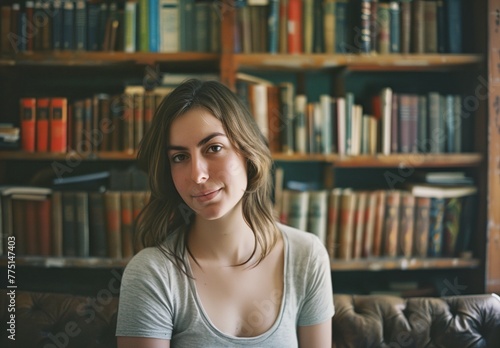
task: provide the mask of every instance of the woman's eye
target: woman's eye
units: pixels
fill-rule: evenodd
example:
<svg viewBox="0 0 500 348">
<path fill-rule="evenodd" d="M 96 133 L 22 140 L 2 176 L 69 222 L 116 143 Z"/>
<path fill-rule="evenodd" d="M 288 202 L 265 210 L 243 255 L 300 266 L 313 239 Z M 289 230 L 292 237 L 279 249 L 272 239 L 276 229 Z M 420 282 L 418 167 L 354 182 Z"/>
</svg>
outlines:
<svg viewBox="0 0 500 348">
<path fill-rule="evenodd" d="M 209 147 L 208 150 L 210 152 L 217 152 L 221 151 L 222 147 L 223 146 L 217 145 L 213 145 Z"/>
<path fill-rule="evenodd" d="M 181 162 L 182 161 L 186 158 L 186 156 L 182 154 L 177 154 L 173 156 L 172 157 L 172 162 L 177 163 Z"/>
</svg>

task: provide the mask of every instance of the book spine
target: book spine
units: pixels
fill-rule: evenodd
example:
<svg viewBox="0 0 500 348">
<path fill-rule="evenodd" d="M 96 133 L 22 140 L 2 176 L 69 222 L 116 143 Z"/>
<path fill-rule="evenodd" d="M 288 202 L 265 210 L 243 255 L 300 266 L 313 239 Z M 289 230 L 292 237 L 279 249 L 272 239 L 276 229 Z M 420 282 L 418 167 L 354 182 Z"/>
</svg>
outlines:
<svg viewBox="0 0 500 348">
<path fill-rule="evenodd" d="M 425 32 L 424 37 L 425 53 L 438 53 L 438 40 L 437 17 L 437 1 L 424 1 L 424 30 Z"/>
<path fill-rule="evenodd" d="M 39 254 L 43 256 L 50 256 L 52 253 L 51 247 L 52 245 L 51 237 L 52 233 L 51 212 L 51 202 L 50 198 L 47 198 L 37 202 L 37 204 L 38 240 L 39 245 L 38 248 Z"/>
<path fill-rule="evenodd" d="M 88 192 L 89 206 L 89 253 L 91 256 L 102 257 L 108 256 L 108 251 L 106 229 L 106 217 L 103 192 Z"/>
<path fill-rule="evenodd" d="M 355 210 L 357 199 L 356 193 L 350 190 L 345 190 L 342 195 L 341 199 L 340 216 L 340 222 L 338 246 L 338 259 L 345 260 L 352 260 L 352 255 L 353 241 L 355 217 Z"/>
<path fill-rule="evenodd" d="M 443 234 L 442 257 L 454 257 L 460 228 L 460 219 L 462 212 L 462 196 L 457 198 L 451 198 L 445 199 L 445 203 L 443 225 Z"/>
<path fill-rule="evenodd" d="M 25 33 L 26 39 L 26 45 L 25 50 L 28 52 L 33 52 L 34 48 L 34 42 L 36 34 L 36 29 L 34 25 L 34 1 L 26 1 L 25 6 L 25 16 L 22 22 L 22 32 Z"/>
<path fill-rule="evenodd" d="M 279 53 L 285 54 L 288 53 L 288 6 L 289 0 L 280 0 L 279 3 Z"/>
<path fill-rule="evenodd" d="M 396 190 L 387 192 L 386 203 L 386 208 L 384 225 L 383 248 L 383 252 L 385 256 L 390 257 L 396 257 L 397 255 L 398 240 L 400 215 L 401 199 L 401 192 Z"/>
<path fill-rule="evenodd" d="M 348 7 L 348 4 L 346 0 L 336 0 L 335 17 L 335 53 L 346 53 L 348 45 L 347 36 Z"/>
<path fill-rule="evenodd" d="M 35 152 L 35 143 L 36 135 L 35 131 L 36 127 L 36 98 L 22 98 L 20 101 L 20 108 L 21 142 L 21 150 L 28 152 Z"/>
<path fill-rule="evenodd" d="M 327 250 L 331 260 L 332 260 L 336 257 L 337 243 L 339 231 L 340 209 L 340 201 L 342 194 L 342 190 L 338 188 L 331 191 L 328 196 L 328 212 L 327 229 L 326 244 Z"/>
<path fill-rule="evenodd" d="M 50 152 L 61 153 L 66 152 L 67 148 L 67 142 L 68 138 L 67 131 L 68 122 L 67 105 L 67 98 L 51 98 L 50 107 Z"/>
<path fill-rule="evenodd" d="M 428 152 L 428 141 L 429 137 L 428 130 L 428 115 L 427 96 L 418 96 L 418 133 L 417 137 L 418 147 L 419 152 L 425 153 Z"/>
<path fill-rule="evenodd" d="M 75 199 L 74 192 L 62 192 L 62 205 L 63 213 L 62 211 L 63 224 L 63 256 L 77 256 L 77 247 L 76 224 L 76 214 Z"/>
<path fill-rule="evenodd" d="M 87 50 L 87 8 L 85 0 L 80 0 L 76 2 L 75 17 L 75 46 L 76 50 L 80 50 L 85 51 Z"/>
<path fill-rule="evenodd" d="M 74 32 L 75 24 L 74 15 L 75 17 L 74 3 L 71 1 L 65 1 L 63 4 L 63 21 L 62 44 L 62 48 L 65 50 L 72 50 L 75 48 L 74 43 Z"/>
<path fill-rule="evenodd" d="M 309 192 L 305 191 L 288 191 L 289 204 L 288 219 L 288 224 L 293 227 L 297 228 L 304 231 L 307 230 L 307 223 L 309 200 Z"/>
<path fill-rule="evenodd" d="M 411 19 L 412 18 L 411 11 L 411 0 L 401 0 L 400 4 L 401 18 L 401 24 L 400 28 L 401 38 L 401 53 L 405 54 L 410 53 L 411 35 L 412 22 Z"/>
<path fill-rule="evenodd" d="M 179 52 L 181 47 L 179 42 L 181 35 L 180 36 L 179 8 L 179 2 L 176 0 L 160 0 L 161 7 L 160 10 L 160 52 Z"/>
<path fill-rule="evenodd" d="M 122 257 L 127 258 L 132 257 L 134 253 L 133 246 L 132 230 L 133 228 L 133 209 L 132 192 L 121 192 L 121 229 L 122 251 Z"/>
<path fill-rule="evenodd" d="M 49 98 L 38 98 L 36 101 L 36 133 L 35 137 L 36 141 L 36 152 L 47 152 L 49 149 L 49 116 L 50 102 Z"/>
<path fill-rule="evenodd" d="M 423 258 L 427 256 L 429 237 L 430 218 L 430 214 L 431 198 L 427 197 L 415 197 L 415 203 L 416 207 L 415 212 L 414 240 L 413 243 L 413 255 L 417 257 L 421 257 Z"/>
<path fill-rule="evenodd" d="M 160 9 L 159 4 L 159 0 L 149 0 L 148 7 L 148 20 L 149 52 L 158 52 L 160 44 L 159 25 L 159 15 Z"/>
<path fill-rule="evenodd" d="M 63 256 L 63 213 L 62 196 L 61 192 L 54 191 L 51 196 L 51 220 L 52 224 L 51 233 L 51 238 L 52 242 L 51 251 L 52 256 L 61 257 Z"/>
<path fill-rule="evenodd" d="M 9 43 L 8 36 L 11 31 L 11 26 L 12 10 L 11 6 L 7 5 L 5 6 L 1 6 L 0 9 L 0 52 L 6 53 L 11 51 L 11 47 Z"/>
<path fill-rule="evenodd" d="M 76 232 L 76 252 L 77 256 L 82 257 L 89 257 L 89 223 L 88 200 L 88 192 L 75 192 L 75 196 Z"/>
<path fill-rule="evenodd" d="M 269 4 L 268 17 L 268 53 L 278 53 L 279 43 L 279 27 L 280 23 L 279 22 L 280 18 L 279 13 L 279 0 L 270 0 Z"/>
<path fill-rule="evenodd" d="M 302 4 L 302 0 L 288 0 L 288 18 L 287 16 L 288 24 L 288 53 L 293 54 L 299 54 L 303 52 L 302 13 L 303 15 Z"/>
<path fill-rule="evenodd" d="M 451 53 L 456 54 L 462 53 L 462 0 L 445 0 L 446 28 L 447 53 Z"/>
<path fill-rule="evenodd" d="M 391 17 L 392 13 L 391 12 L 390 5 L 386 3 L 378 3 L 378 9 L 377 14 L 379 26 L 378 41 L 378 53 L 383 54 L 387 54 L 392 52 L 393 47 L 392 36 Z"/>
<path fill-rule="evenodd" d="M 149 52 L 149 34 L 150 36 L 149 29 L 149 0 L 139 0 L 139 45 L 140 51 L 145 52 Z"/>
<path fill-rule="evenodd" d="M 327 216 L 327 204 L 328 200 L 327 191 L 323 190 L 324 191 L 309 191 L 308 223 L 308 231 L 316 235 L 322 242 L 326 247 L 326 238 Z"/>
<path fill-rule="evenodd" d="M 401 50 L 401 32 L 400 34 L 401 18 L 400 7 L 399 2 L 395 1 L 391 1 L 389 5 L 389 16 L 390 30 L 389 28 L 390 34 L 390 53 L 399 53 Z"/>
<path fill-rule="evenodd" d="M 371 0 L 361 0 L 360 15 L 360 24 L 359 47 L 361 53 L 370 53 L 372 48 L 371 35 L 371 27 L 370 29 L 371 22 L 370 18 L 371 18 Z"/>
<path fill-rule="evenodd" d="M 295 93 L 293 84 L 288 82 L 279 84 L 281 98 L 282 116 L 285 120 L 285 124 L 283 128 L 283 132 L 281 137 L 282 141 L 282 149 L 284 153 L 289 153 L 289 154 L 294 152 L 294 97 Z"/>
<path fill-rule="evenodd" d="M 335 24 L 335 16 L 336 2 L 333 0 L 326 0 L 324 3 L 323 15 L 324 31 L 323 38 L 324 36 L 324 41 L 325 53 L 331 54 L 335 53 L 335 35 L 336 31 Z"/>
<path fill-rule="evenodd" d="M 431 201 L 430 212 L 429 233 L 428 252 L 428 256 L 433 257 L 438 257 L 442 256 L 443 224 L 445 201 L 443 198 L 432 198 Z"/>
<path fill-rule="evenodd" d="M 408 192 L 403 191 L 401 195 L 400 225 L 398 241 L 398 255 L 400 255 L 408 258 L 412 256 L 413 251 L 414 231 L 414 221 L 415 201 L 415 197 Z"/>
<path fill-rule="evenodd" d="M 307 153 L 307 141 L 306 118 L 306 113 L 307 97 L 304 95 L 295 95 L 295 117 L 294 121 L 295 135 L 295 151 L 299 153 Z"/>
<path fill-rule="evenodd" d="M 106 220 L 108 248 L 108 257 L 115 258 L 122 258 L 121 223 L 121 205 L 120 192 L 108 191 L 104 193 L 105 202 Z"/>
</svg>

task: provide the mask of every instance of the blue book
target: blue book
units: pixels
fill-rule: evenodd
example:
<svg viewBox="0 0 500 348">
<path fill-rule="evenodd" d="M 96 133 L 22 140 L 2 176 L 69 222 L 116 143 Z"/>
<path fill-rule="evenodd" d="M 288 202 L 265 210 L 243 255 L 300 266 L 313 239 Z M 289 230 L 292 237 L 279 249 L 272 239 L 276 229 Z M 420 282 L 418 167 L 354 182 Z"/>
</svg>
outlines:
<svg viewBox="0 0 500 348">
<path fill-rule="evenodd" d="M 160 43 L 159 20 L 159 4 L 158 0 L 149 0 L 148 8 L 149 12 L 149 52 L 158 52 L 159 50 Z"/>
<path fill-rule="evenodd" d="M 72 50 L 75 48 L 74 41 L 74 27 L 75 23 L 74 18 L 75 15 L 74 4 L 72 1 L 65 1 L 63 7 L 63 19 L 62 48 L 65 50 Z"/>
<path fill-rule="evenodd" d="M 446 10 L 447 48 L 447 53 L 453 53 L 455 54 L 462 53 L 462 4 L 461 0 L 446 0 Z"/>
<path fill-rule="evenodd" d="M 446 31 L 445 10 L 443 0 L 438 0 L 437 3 L 436 17 L 437 25 L 437 49 L 438 53 L 445 53 L 446 51 Z"/>
<path fill-rule="evenodd" d="M 194 31 L 195 31 L 195 44 L 194 51 L 199 52 L 209 52 L 209 37 L 208 33 L 209 29 L 209 16 L 210 18 L 209 9 L 209 3 L 205 2 L 196 2 L 194 6 L 195 10 L 195 14 L 196 24 Z"/>
<path fill-rule="evenodd" d="M 400 33 L 400 15 L 401 17 L 399 3 L 395 1 L 391 1 L 389 10 L 390 42 L 390 53 L 400 53 L 400 40 L 401 42 Z"/>
<path fill-rule="evenodd" d="M 75 32 L 76 50 L 87 50 L 87 11 L 86 4 L 85 0 L 79 0 L 76 2 L 75 21 L 75 28 L 76 34 Z"/>
<path fill-rule="evenodd" d="M 93 3 L 89 3 L 87 7 L 88 7 L 87 18 L 87 51 L 99 51 L 99 27 L 100 9 L 100 5 Z"/>
<path fill-rule="evenodd" d="M 268 13 L 268 53 L 278 53 L 279 35 L 279 0 L 270 0 L 269 4 Z"/>
<path fill-rule="evenodd" d="M 429 230 L 428 256 L 433 257 L 440 257 L 442 254 L 443 224 L 444 213 L 445 205 L 445 198 L 431 198 Z"/>
<path fill-rule="evenodd" d="M 54 0 L 52 10 L 52 46 L 54 50 L 60 50 L 62 47 L 62 43 L 63 21 L 63 17 L 62 2 L 59 0 Z"/>
<path fill-rule="evenodd" d="M 346 53 L 348 45 L 347 38 L 347 28 L 348 4 L 346 0 L 340 0 L 336 2 L 335 21 L 336 19 L 335 28 L 336 28 L 335 33 L 335 53 Z"/>
<path fill-rule="evenodd" d="M 350 93 L 346 93 L 346 110 L 345 114 L 346 118 L 346 123 L 345 142 L 345 146 L 347 156 L 352 154 L 352 122 L 353 114 L 354 98 L 354 94 L 349 92 Z"/>
</svg>

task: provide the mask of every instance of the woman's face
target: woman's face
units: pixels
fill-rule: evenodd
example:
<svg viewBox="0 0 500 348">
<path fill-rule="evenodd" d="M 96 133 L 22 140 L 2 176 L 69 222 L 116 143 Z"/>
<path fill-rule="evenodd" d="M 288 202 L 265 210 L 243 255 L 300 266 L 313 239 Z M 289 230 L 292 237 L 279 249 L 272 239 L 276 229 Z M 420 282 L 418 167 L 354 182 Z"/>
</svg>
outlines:
<svg viewBox="0 0 500 348">
<path fill-rule="evenodd" d="M 247 186 L 246 161 L 236 150 L 226 135 L 221 122 L 206 110 L 202 108 L 193 108 L 172 122 L 169 137 L 168 155 L 173 181 L 176 189 L 186 204 L 201 218 L 208 220 L 214 220 L 222 217 L 237 207 L 241 208 L 240 203 Z"/>
</svg>

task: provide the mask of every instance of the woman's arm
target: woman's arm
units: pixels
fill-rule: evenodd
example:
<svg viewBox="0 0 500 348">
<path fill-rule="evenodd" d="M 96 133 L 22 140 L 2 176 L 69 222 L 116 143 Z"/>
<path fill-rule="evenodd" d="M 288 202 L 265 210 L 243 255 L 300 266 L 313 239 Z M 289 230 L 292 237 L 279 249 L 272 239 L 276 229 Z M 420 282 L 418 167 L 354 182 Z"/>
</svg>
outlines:
<svg viewBox="0 0 500 348">
<path fill-rule="evenodd" d="M 170 340 L 156 339 L 152 338 L 134 337 L 128 337 L 122 336 L 117 338 L 118 348 L 134 348 L 138 347 L 145 348 L 170 348 Z"/>
<path fill-rule="evenodd" d="M 332 319 L 328 319 L 328 320 L 322 323 L 314 325 L 308 326 L 298 326 L 298 339 L 300 348 L 332 348 Z"/>
</svg>

